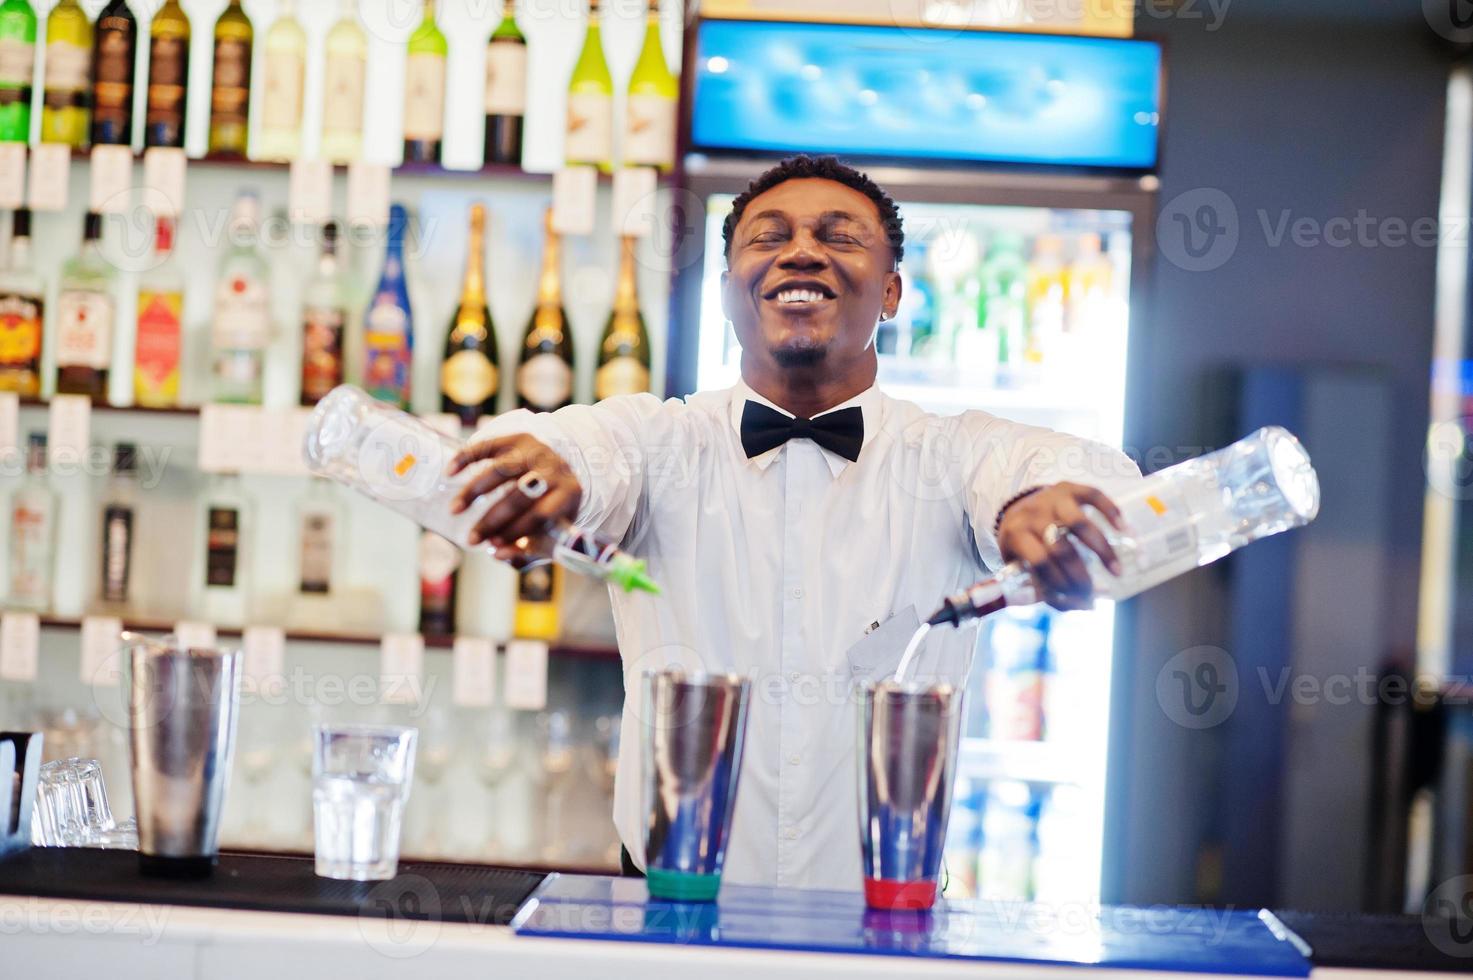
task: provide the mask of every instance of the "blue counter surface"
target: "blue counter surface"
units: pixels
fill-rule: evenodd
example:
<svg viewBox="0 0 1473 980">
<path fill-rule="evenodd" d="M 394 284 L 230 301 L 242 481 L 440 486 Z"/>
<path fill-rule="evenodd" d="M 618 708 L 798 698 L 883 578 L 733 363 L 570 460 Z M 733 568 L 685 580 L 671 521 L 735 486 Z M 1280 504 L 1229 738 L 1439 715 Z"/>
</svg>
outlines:
<svg viewBox="0 0 1473 980">
<path fill-rule="evenodd" d="M 725 885 L 716 904 L 652 901 L 639 879 L 552 875 L 521 909 L 511 925 L 518 934 L 540 937 L 1043 964 L 1263 976 L 1302 977 L 1309 975 L 1308 947 L 1269 912 L 1196 908 L 1148 908 L 977 901 L 942 901 L 929 913 L 867 910 L 859 893 L 807 891 Z"/>
</svg>

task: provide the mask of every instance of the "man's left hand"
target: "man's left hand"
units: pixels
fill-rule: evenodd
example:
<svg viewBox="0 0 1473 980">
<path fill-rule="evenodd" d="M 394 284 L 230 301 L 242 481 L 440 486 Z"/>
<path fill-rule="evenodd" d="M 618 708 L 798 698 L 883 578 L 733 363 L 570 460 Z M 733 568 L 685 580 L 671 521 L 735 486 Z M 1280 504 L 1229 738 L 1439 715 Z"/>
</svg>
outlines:
<svg viewBox="0 0 1473 980">
<path fill-rule="evenodd" d="M 1076 538 L 1098 555 L 1111 574 L 1120 575 L 1121 568 L 1117 555 L 1099 528 L 1087 517 L 1083 508 L 1086 504 L 1098 510 L 1118 530 L 1125 530 L 1118 507 L 1099 489 L 1075 483 L 1061 482 L 1033 492 L 1007 506 L 1001 517 L 996 538 L 1004 561 L 1022 560 L 1029 564 L 1041 599 L 1060 611 L 1092 608 L 1094 587 L 1086 566 L 1070 538 Z"/>
</svg>

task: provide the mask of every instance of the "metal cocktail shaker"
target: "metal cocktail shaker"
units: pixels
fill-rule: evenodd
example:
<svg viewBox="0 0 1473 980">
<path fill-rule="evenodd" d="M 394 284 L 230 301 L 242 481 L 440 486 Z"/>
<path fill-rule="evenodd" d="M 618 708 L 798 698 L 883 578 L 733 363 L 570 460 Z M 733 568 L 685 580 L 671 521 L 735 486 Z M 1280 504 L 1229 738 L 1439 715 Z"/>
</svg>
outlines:
<svg viewBox="0 0 1473 980">
<path fill-rule="evenodd" d="M 683 901 L 712 901 L 718 892 L 740 773 L 750 691 L 750 680 L 734 675 L 685 674 L 677 669 L 644 673 L 645 722 L 642 733 L 643 789 L 647 821 L 645 846 L 647 885 L 652 897 Z"/>
<path fill-rule="evenodd" d="M 934 905 L 954 784 L 964 692 L 949 685 L 885 681 L 862 685 L 859 715 L 859 818 L 866 901 L 871 908 L 924 910 Z"/>
<path fill-rule="evenodd" d="M 132 779 L 137 819 L 141 870 L 146 874 L 189 877 L 210 875 L 217 855 L 219 830 L 232 763 L 239 706 L 242 657 L 240 651 L 181 647 L 172 636 L 156 639 L 124 633 Z"/>
</svg>

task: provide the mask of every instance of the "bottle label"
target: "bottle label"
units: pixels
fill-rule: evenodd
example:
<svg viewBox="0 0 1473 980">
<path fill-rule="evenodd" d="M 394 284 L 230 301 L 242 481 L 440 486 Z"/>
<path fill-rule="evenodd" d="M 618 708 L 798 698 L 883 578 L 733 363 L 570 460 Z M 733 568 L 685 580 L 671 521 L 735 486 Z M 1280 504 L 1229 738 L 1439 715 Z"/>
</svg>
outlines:
<svg viewBox="0 0 1473 980">
<path fill-rule="evenodd" d="M 570 92 L 568 97 L 565 145 L 565 158 L 570 163 L 585 163 L 592 164 L 607 163 L 612 157 L 612 98 L 606 93 Z"/>
<path fill-rule="evenodd" d="M 0 294 L 0 366 L 9 369 L 39 370 L 43 328 L 43 305 L 38 299 L 20 294 Z"/>
<path fill-rule="evenodd" d="M 131 560 L 131 549 L 134 515 L 133 508 L 120 504 L 112 504 L 105 507 L 103 522 L 102 597 L 105 601 L 118 603 L 127 602 Z"/>
<path fill-rule="evenodd" d="M 35 59 L 35 48 L 33 43 L 13 38 L 0 39 L 0 85 L 30 89 L 32 85 Z"/>
<path fill-rule="evenodd" d="M 90 50 L 65 42 L 58 41 L 47 44 L 45 62 L 45 105 L 53 110 L 71 107 L 85 107 L 88 103 L 87 96 L 91 64 Z"/>
<path fill-rule="evenodd" d="M 231 38 L 222 38 L 216 40 L 212 98 L 212 119 L 217 122 L 246 124 L 247 119 L 250 79 L 250 45 L 241 39 Z"/>
<path fill-rule="evenodd" d="M 174 127 L 176 132 L 182 128 L 187 76 L 187 44 L 183 39 L 175 37 L 160 37 L 152 40 L 151 47 L 146 123 L 152 127 L 161 126 Z M 170 142 L 179 142 L 176 134 Z"/>
<path fill-rule="evenodd" d="M 121 118 L 132 110 L 133 48 L 130 22 L 122 18 L 106 18 L 97 25 L 95 107 L 98 113 Z"/>
<path fill-rule="evenodd" d="M 432 532 L 426 532 L 421 535 L 419 545 L 419 568 L 422 582 L 431 583 L 446 583 L 459 569 L 463 561 L 463 554 L 457 546 L 443 537 Z"/>
<path fill-rule="evenodd" d="M 332 514 L 308 514 L 303 517 L 301 530 L 300 591 L 309 594 L 328 594 L 331 590 L 332 564 L 334 531 Z"/>
<path fill-rule="evenodd" d="M 485 99 L 485 115 L 521 116 L 525 114 L 526 102 L 528 52 L 526 44 L 494 41 L 488 45 Z"/>
<path fill-rule="evenodd" d="M 573 377 L 571 366 L 561 357 L 552 353 L 541 353 L 535 355 L 520 365 L 517 371 L 517 391 L 522 400 L 530 406 L 549 409 L 559 407 L 571 400 Z"/>
<path fill-rule="evenodd" d="M 68 290 L 61 293 L 57 302 L 57 347 L 56 362 L 59 367 L 87 367 L 102 371 L 110 367 L 113 320 L 113 304 L 111 298 L 103 293 L 81 290 Z"/>
<path fill-rule="evenodd" d="M 518 598 L 520 602 L 543 604 L 552 602 L 554 590 L 554 567 L 549 563 L 543 563 L 524 570 L 519 573 Z"/>
<path fill-rule="evenodd" d="M 409 402 L 409 392 L 411 351 L 408 339 L 409 320 L 407 312 L 390 301 L 376 303 L 365 317 L 364 345 L 365 353 L 364 387 L 373 397 L 405 405 Z"/>
<path fill-rule="evenodd" d="M 622 355 L 615 357 L 597 369 L 595 380 L 595 400 L 601 400 L 613 396 L 646 392 L 650 390 L 650 369 L 634 356 Z"/>
<path fill-rule="evenodd" d="M 455 404 L 468 407 L 479 406 L 494 395 L 498 386 L 499 377 L 497 369 L 484 352 L 475 350 L 460 350 L 444 361 L 441 372 L 441 389 L 445 396 Z"/>
<path fill-rule="evenodd" d="M 365 64 L 363 59 L 355 55 L 336 54 L 327 56 L 325 70 L 325 90 L 323 115 L 325 132 L 337 134 L 355 134 L 361 132 L 363 124 L 363 103 L 365 83 Z"/>
<path fill-rule="evenodd" d="M 445 92 L 446 58 L 438 54 L 417 53 L 408 56 L 406 70 L 406 89 L 404 135 L 406 140 L 429 141 L 442 138 Z"/>
<path fill-rule="evenodd" d="M 45 506 L 32 506 L 26 501 L 17 501 L 12 509 L 10 599 L 30 604 L 44 604 L 49 602 L 49 576 L 51 527 L 50 512 Z"/>
<path fill-rule="evenodd" d="M 240 536 L 240 515 L 238 509 L 227 507 L 212 507 L 208 509 L 206 585 L 210 587 L 232 588 L 236 586 Z"/>
<path fill-rule="evenodd" d="M 373 424 L 364 438 L 357 459 L 358 477 L 365 492 L 374 499 L 391 505 L 408 501 L 415 501 L 432 493 L 449 459 L 444 444 L 437 435 L 423 427 L 390 417 Z"/>
<path fill-rule="evenodd" d="M 295 130 L 301 126 L 304 65 L 300 55 L 290 52 L 268 52 L 266 62 L 266 80 L 261 109 L 262 126 L 276 130 Z"/>
<path fill-rule="evenodd" d="M 183 296 L 179 291 L 161 291 L 141 290 L 139 294 L 135 362 L 136 371 L 142 381 L 151 386 L 162 387 L 178 375 L 181 357 L 181 348 Z"/>
<path fill-rule="evenodd" d="M 307 307 L 304 316 L 304 340 L 302 374 L 302 395 L 304 403 L 315 403 L 343 381 L 342 343 L 345 319 L 344 310 L 332 307 Z"/>
<path fill-rule="evenodd" d="M 657 166 L 667 167 L 673 165 L 675 140 L 676 102 L 668 97 L 647 95 L 629 95 L 626 120 L 626 138 L 624 144 L 624 160 L 626 165 Z"/>
<path fill-rule="evenodd" d="M 217 288 L 213 326 L 214 345 L 219 349 L 255 351 L 264 349 L 268 344 L 270 322 L 267 292 L 264 283 L 246 276 L 232 276 L 222 280 Z"/>
<path fill-rule="evenodd" d="M 1121 515 L 1132 532 L 1130 537 L 1133 545 L 1122 558 L 1125 565 L 1125 577 L 1143 576 L 1158 582 L 1162 571 L 1174 568 L 1173 575 L 1197 566 L 1199 558 L 1197 532 L 1184 493 L 1163 479 L 1141 488 L 1147 492 L 1134 494 L 1120 502 Z"/>
</svg>

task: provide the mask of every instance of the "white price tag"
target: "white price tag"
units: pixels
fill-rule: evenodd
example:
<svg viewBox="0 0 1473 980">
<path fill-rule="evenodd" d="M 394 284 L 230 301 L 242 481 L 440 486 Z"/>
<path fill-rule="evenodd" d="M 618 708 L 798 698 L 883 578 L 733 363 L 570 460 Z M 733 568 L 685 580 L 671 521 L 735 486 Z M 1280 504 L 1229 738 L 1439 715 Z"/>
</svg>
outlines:
<svg viewBox="0 0 1473 980">
<path fill-rule="evenodd" d="M 390 634 L 383 637 L 381 643 L 380 686 L 380 701 L 387 704 L 415 704 L 419 702 L 422 690 L 422 678 L 424 643 L 422 635 L 417 634 Z"/>
<path fill-rule="evenodd" d="M 38 659 L 39 633 L 39 617 L 33 613 L 5 613 L 0 620 L 0 680 L 30 682 L 36 680 Z"/>
<path fill-rule="evenodd" d="M 242 641 L 244 663 L 243 672 L 256 692 L 275 690 L 284 684 L 284 666 L 285 634 L 282 629 L 275 627 L 254 626 L 245 629 Z"/>
<path fill-rule="evenodd" d="M 166 147 L 154 147 L 146 150 L 144 156 L 144 203 L 155 215 L 177 217 L 182 213 L 185 199 L 185 178 L 187 163 L 185 152 L 182 148 Z"/>
<path fill-rule="evenodd" d="M 386 227 L 389 220 L 390 196 L 390 167 L 381 164 L 355 163 L 349 165 L 347 181 L 347 208 L 348 222 L 353 225 L 367 225 L 373 227 Z"/>
<path fill-rule="evenodd" d="M 213 625 L 189 621 L 181 621 L 176 624 L 174 631 L 175 640 L 182 649 L 207 649 L 212 650 L 216 648 L 216 632 Z"/>
<path fill-rule="evenodd" d="M 120 619 L 113 617 L 88 617 L 83 620 L 81 628 L 80 679 L 83 683 L 95 686 L 114 687 L 119 686 L 121 667 L 121 635 L 123 627 Z"/>
<path fill-rule="evenodd" d="M 13 392 L 0 392 L 0 458 L 20 450 L 19 439 L 19 396 Z"/>
<path fill-rule="evenodd" d="M 293 222 L 312 225 L 325 224 L 332 216 L 332 197 L 333 169 L 331 161 L 298 159 L 292 162 L 290 167 L 288 215 Z"/>
<path fill-rule="evenodd" d="M 556 172 L 553 179 L 553 209 L 552 222 L 554 230 L 563 235 L 589 235 L 594 231 L 597 187 L 597 169 L 591 166 L 570 166 Z"/>
<path fill-rule="evenodd" d="M 495 704 L 495 648 L 490 640 L 478 637 L 458 637 L 453 644 L 453 703 L 458 706 L 473 707 L 489 707 Z"/>
<path fill-rule="evenodd" d="M 75 465 L 83 459 L 90 446 L 90 422 L 91 402 L 87 396 L 75 395 L 54 395 L 50 404 L 48 432 L 48 458 L 56 461 Z"/>
<path fill-rule="evenodd" d="M 547 693 L 548 646 L 545 642 L 525 640 L 512 640 L 507 642 L 504 685 L 504 701 L 507 707 L 522 710 L 542 710 L 546 707 Z"/>
<path fill-rule="evenodd" d="M 90 198 L 90 210 L 103 214 L 127 214 L 131 209 L 133 201 L 133 153 L 130 146 L 109 144 L 95 146 L 89 156 L 91 181 Z"/>
<path fill-rule="evenodd" d="M 461 421 L 455 413 L 430 413 L 421 417 L 424 421 L 439 432 L 452 438 L 459 439 L 461 435 Z"/>
<path fill-rule="evenodd" d="M 200 428 L 199 467 L 203 472 L 260 472 L 263 468 L 264 410 L 256 406 L 206 405 L 201 408 Z"/>
<path fill-rule="evenodd" d="M 24 206 L 26 198 L 27 146 L 22 142 L 0 143 L 0 208 L 13 210 Z"/>
<path fill-rule="evenodd" d="M 33 148 L 29 171 L 28 198 L 31 209 L 35 211 L 62 211 L 67 207 L 71 147 L 63 144 L 43 143 Z"/>
<path fill-rule="evenodd" d="M 652 235 L 656 229 L 657 215 L 657 170 L 650 167 L 619 168 L 614 174 L 612 200 L 612 226 L 616 235 L 642 237 Z"/>
<path fill-rule="evenodd" d="M 310 408 L 289 408 L 285 409 L 266 409 L 261 411 L 261 433 L 259 443 L 264 455 L 260 462 L 260 469 L 269 473 L 294 476 L 306 475 L 308 471 L 302 455 L 302 447 L 312 412 Z"/>
</svg>

